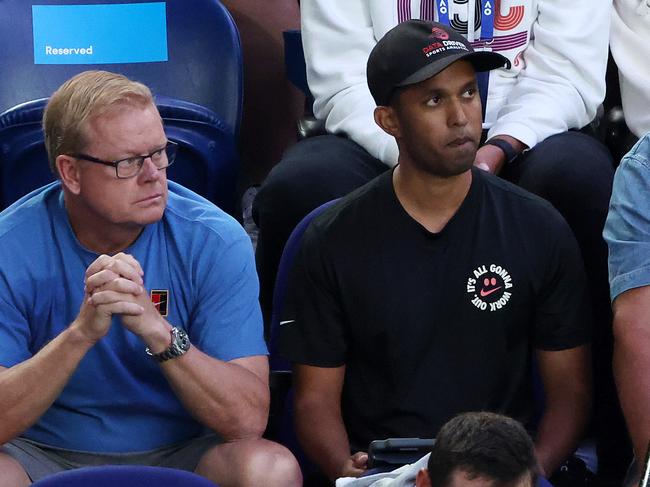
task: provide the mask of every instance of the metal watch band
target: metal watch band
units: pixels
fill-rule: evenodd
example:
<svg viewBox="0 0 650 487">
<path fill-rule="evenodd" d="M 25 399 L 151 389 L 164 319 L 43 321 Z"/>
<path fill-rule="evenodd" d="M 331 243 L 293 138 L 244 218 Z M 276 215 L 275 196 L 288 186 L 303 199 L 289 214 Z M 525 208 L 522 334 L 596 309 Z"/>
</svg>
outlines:
<svg viewBox="0 0 650 487">
<path fill-rule="evenodd" d="M 188 351 L 190 347 L 190 342 L 187 333 L 182 329 L 174 327 L 170 330 L 171 338 L 171 342 L 169 347 L 165 350 L 154 355 L 147 346 L 145 352 L 155 360 L 158 362 L 163 362 L 173 358 L 180 357 Z"/>
<path fill-rule="evenodd" d="M 515 160 L 519 154 L 511 144 L 505 140 L 497 138 L 492 138 L 494 139 L 487 140 L 484 145 L 492 145 L 497 147 L 502 150 L 505 155 L 506 160 L 506 164 L 508 164 Z"/>
</svg>

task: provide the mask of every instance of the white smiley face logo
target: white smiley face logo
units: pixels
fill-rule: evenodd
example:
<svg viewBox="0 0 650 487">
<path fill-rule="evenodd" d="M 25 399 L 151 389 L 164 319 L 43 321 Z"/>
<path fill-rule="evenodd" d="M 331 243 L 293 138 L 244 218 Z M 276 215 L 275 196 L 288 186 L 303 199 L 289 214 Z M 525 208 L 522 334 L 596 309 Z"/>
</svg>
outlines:
<svg viewBox="0 0 650 487">
<path fill-rule="evenodd" d="M 506 269 L 501 266 L 494 264 L 482 265 L 473 270 L 472 275 L 468 278 L 466 286 L 466 291 L 471 297 L 471 303 L 478 309 L 482 311 L 496 311 L 505 307 L 512 295 L 510 290 L 513 286 L 512 278 Z"/>
</svg>

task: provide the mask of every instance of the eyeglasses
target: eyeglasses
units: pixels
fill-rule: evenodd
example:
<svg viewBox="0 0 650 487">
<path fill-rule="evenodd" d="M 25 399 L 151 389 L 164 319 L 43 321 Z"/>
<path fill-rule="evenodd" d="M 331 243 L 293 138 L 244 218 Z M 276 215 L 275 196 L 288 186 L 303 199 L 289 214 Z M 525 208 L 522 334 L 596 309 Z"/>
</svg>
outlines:
<svg viewBox="0 0 650 487">
<path fill-rule="evenodd" d="M 116 171 L 117 178 L 124 179 L 135 177 L 141 170 L 144 164 L 145 159 L 149 158 L 159 171 L 172 165 L 177 154 L 178 144 L 172 141 L 168 141 L 165 147 L 156 150 L 149 154 L 145 155 L 136 156 L 114 161 L 106 161 L 81 153 L 71 154 L 71 157 L 82 160 L 114 167 Z"/>
</svg>

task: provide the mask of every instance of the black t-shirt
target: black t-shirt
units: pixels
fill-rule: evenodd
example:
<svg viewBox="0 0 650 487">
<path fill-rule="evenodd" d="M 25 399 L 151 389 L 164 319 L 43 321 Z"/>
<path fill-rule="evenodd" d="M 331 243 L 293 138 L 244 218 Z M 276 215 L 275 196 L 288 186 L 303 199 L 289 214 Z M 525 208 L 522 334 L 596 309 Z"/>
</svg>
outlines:
<svg viewBox="0 0 650 487">
<path fill-rule="evenodd" d="M 532 413 L 531 349 L 558 350 L 579 346 L 589 341 L 590 315 L 581 255 L 568 225 L 549 203 L 501 179 L 474 168 L 471 187 L 463 203 L 441 232 L 432 235 L 407 213 L 396 198 L 392 183 L 392 170 L 378 177 L 325 211 L 308 228 L 293 267 L 284 320 L 296 320 L 281 327 L 281 352 L 293 362 L 324 367 L 346 366 L 342 400 L 342 414 L 353 448 L 366 449 L 370 440 L 391 437 L 434 437 L 444 421 L 463 411 L 487 410 L 505 413 L 527 423 Z"/>
</svg>

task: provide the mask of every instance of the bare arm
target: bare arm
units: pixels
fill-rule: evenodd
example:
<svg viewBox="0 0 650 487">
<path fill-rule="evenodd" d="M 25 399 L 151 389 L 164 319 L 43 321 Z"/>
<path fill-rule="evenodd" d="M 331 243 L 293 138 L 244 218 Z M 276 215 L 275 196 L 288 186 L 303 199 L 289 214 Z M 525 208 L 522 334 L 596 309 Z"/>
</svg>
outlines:
<svg viewBox="0 0 650 487">
<path fill-rule="evenodd" d="M 331 480 L 344 476 L 359 476 L 366 468 L 367 457 L 364 452 L 351 456 L 348 436 L 342 418 L 340 406 L 341 394 L 345 372 L 345 366 L 328 368 L 297 364 L 294 368 L 295 403 L 295 420 L 298 437 L 306 453 Z"/>
<path fill-rule="evenodd" d="M 216 431 L 227 440 L 261 436 L 267 424 L 269 401 L 268 374 L 268 361 L 266 356 L 255 356 L 237 359 L 227 362 L 220 361 L 205 354 L 195 347 L 191 347 L 189 351 L 180 358 L 169 360 L 161 364 L 162 370 L 169 381 L 172 388 L 187 409 L 203 424 Z"/>
<path fill-rule="evenodd" d="M 9 368 L 0 367 L 0 412 L 0 444 L 17 436 L 34 424 L 58 397 L 87 351 L 109 331 L 112 313 L 119 313 L 136 315 L 142 312 L 142 308 L 136 304 L 123 300 L 124 293 L 135 292 L 139 287 L 137 274 L 131 274 L 133 281 L 121 280 L 115 284 L 116 292 L 100 305 L 95 305 L 90 302 L 86 293 L 78 316 L 72 324 L 28 360 Z M 108 276 L 105 274 L 94 277 L 97 283 L 102 283 Z"/>
<path fill-rule="evenodd" d="M 58 397 L 82 358 L 92 345 L 75 327 L 69 327 L 31 358 L 10 368 L 0 367 L 0 412 L 0 445 L 16 437 L 33 425 Z"/>
<path fill-rule="evenodd" d="M 504 152 L 498 147 L 491 145 L 483 145 L 478 150 L 475 157 L 474 165 L 493 174 L 499 174 L 505 163 L 506 159 Z M 528 148 L 526 145 L 517 139 L 508 135 L 499 134 L 489 138 L 494 139 L 501 139 L 509 143 L 518 155 Z"/>
<path fill-rule="evenodd" d="M 539 426 L 536 441 L 536 450 L 538 461 L 545 475 L 550 476 L 575 450 L 581 438 L 589 418 L 591 406 L 591 373 L 590 350 L 587 345 L 560 351 L 537 351 L 540 374 L 544 385 L 545 399 L 545 410 Z"/>
<path fill-rule="evenodd" d="M 650 311 L 650 287 L 645 286 L 629 290 L 619 295 L 613 303 L 614 317 L 614 372 L 622 408 L 637 458 L 642 463 L 650 438 L 650 373 Z"/>
<path fill-rule="evenodd" d="M 266 356 L 253 356 L 225 362 L 212 357 L 193 346 L 182 357 L 162 362 L 161 368 L 173 389 L 186 408 L 198 421 L 217 432 L 228 440 L 261 436 L 266 426 L 269 405 L 268 364 Z M 119 254 L 113 257 L 105 256 L 89 267 L 87 281 L 92 303 L 98 305 L 114 299 L 124 281 L 130 282 L 142 273 L 138 263 L 131 255 Z M 140 315 L 121 315 L 122 324 L 141 338 L 153 353 L 160 353 L 169 347 L 171 326 L 157 311 L 145 290 L 141 287 L 131 294 L 120 293 L 118 298 L 135 303 L 144 310 Z"/>
</svg>

